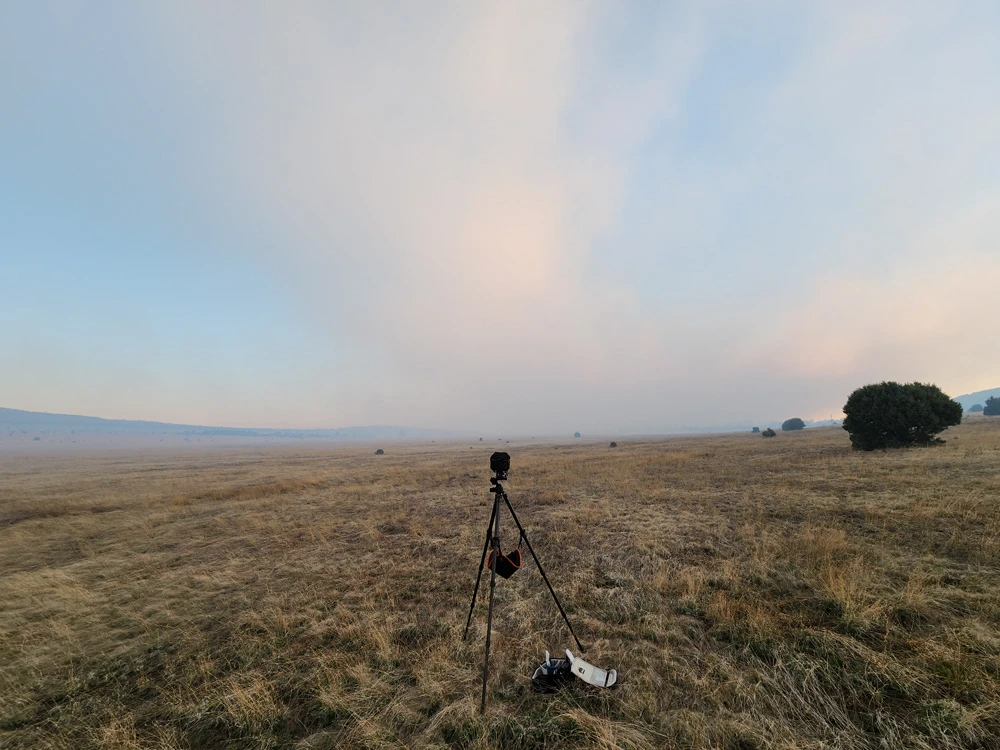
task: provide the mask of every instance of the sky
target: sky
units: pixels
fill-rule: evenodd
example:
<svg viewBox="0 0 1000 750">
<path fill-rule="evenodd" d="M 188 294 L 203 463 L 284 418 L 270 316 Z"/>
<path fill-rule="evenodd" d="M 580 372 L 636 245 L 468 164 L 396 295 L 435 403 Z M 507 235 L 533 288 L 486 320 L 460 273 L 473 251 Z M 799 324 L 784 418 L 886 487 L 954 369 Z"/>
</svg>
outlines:
<svg viewBox="0 0 1000 750">
<path fill-rule="evenodd" d="M 883 380 L 934 382 L 952 396 L 1000 385 L 1000 4 L 993 2 L 504 2 L 0 2 L 0 407 L 109 417 L 232 426 L 325 427 L 384 424 L 510 434 L 638 433 L 789 418 L 835 419 L 853 388 Z"/>
</svg>

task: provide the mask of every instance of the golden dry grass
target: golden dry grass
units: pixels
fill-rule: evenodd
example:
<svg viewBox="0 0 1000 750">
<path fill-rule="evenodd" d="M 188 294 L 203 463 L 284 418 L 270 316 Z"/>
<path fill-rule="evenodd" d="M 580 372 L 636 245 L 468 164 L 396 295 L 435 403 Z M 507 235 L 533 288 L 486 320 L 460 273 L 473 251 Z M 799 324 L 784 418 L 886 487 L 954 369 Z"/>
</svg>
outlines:
<svg viewBox="0 0 1000 750">
<path fill-rule="evenodd" d="M 146 455 L 0 457 L 0 746 L 14 748 L 325 748 L 456 747 L 479 748 L 1000 748 L 1000 422 L 981 419 L 948 431 L 945 446 L 883 453 L 852 453 L 843 430 L 817 429 L 767 440 L 747 435 L 591 444 L 509 446 L 514 468 L 507 489 L 593 662 L 621 669 L 621 686 L 603 692 L 576 682 L 554 697 L 531 694 L 528 677 L 545 648 L 556 652 L 572 643 L 532 563 L 497 588 L 489 710 L 477 714 L 486 602 L 476 608 L 473 638 L 460 640 L 489 512 L 487 444 L 398 446 L 377 458 L 369 448 L 226 450 Z M 513 524 L 505 519 L 505 542 L 514 543 Z"/>
</svg>

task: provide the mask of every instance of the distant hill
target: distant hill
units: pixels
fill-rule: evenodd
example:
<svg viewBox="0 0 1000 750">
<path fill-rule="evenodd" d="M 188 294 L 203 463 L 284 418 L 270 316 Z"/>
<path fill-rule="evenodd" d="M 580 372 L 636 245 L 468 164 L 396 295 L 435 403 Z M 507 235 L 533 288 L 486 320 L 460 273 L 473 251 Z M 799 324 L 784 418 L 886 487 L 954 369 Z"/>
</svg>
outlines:
<svg viewBox="0 0 1000 750">
<path fill-rule="evenodd" d="M 1000 387 L 959 396 L 954 398 L 963 408 L 966 412 L 972 406 L 976 404 L 985 404 L 986 400 L 991 397 L 996 397 L 1000 398 Z"/>
<path fill-rule="evenodd" d="M 362 440 L 405 439 L 448 436 L 447 431 L 393 426 L 368 426 L 327 429 L 289 429 L 220 427 L 166 423 L 147 421 L 105 419 L 97 417 L 25 411 L 0 407 L 0 434 L 15 432 L 27 434 L 74 434 L 137 435 L 183 435 L 280 438 L 312 438 L 342 440 Z"/>
</svg>

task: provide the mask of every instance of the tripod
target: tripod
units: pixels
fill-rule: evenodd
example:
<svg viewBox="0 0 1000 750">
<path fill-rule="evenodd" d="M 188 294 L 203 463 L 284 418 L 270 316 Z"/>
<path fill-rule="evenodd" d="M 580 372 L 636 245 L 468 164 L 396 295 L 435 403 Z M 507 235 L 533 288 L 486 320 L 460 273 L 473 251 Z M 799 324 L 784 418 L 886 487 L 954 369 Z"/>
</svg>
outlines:
<svg viewBox="0 0 1000 750">
<path fill-rule="evenodd" d="M 539 571 L 580 651 L 585 650 L 577 637 L 553 589 L 522 525 L 500 481 L 506 480 L 509 461 L 507 454 L 495 454 L 490 465 L 496 475 L 490 478 L 490 492 L 494 497 L 480 564 L 466 626 L 463 636 L 463 641 L 468 633 L 482 575 L 486 562 L 488 551 L 492 550 L 490 568 L 490 586 L 481 705 L 481 712 L 485 712 L 487 683 L 491 640 L 492 616 L 497 566 L 501 556 L 499 533 L 500 500 L 502 499 L 510 513 Z M 493 462 L 497 455 L 505 456 L 507 463 L 507 467 L 501 469 Z"/>
</svg>

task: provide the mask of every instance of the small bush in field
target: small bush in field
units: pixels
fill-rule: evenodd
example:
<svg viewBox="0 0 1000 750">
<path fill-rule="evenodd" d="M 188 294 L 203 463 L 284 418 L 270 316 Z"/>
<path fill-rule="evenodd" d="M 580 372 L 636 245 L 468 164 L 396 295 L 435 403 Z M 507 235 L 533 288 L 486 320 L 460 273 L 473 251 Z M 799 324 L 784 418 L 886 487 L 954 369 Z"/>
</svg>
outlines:
<svg viewBox="0 0 1000 750">
<path fill-rule="evenodd" d="M 773 437 L 777 434 L 775 430 L 771 428 L 768 428 L 760 433 L 763 437 L 768 438 Z"/>
</svg>

